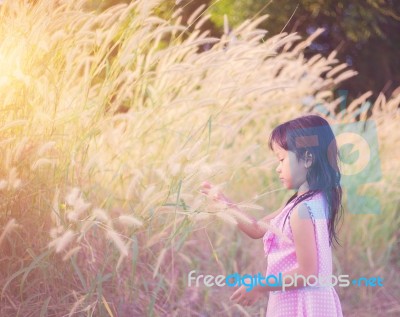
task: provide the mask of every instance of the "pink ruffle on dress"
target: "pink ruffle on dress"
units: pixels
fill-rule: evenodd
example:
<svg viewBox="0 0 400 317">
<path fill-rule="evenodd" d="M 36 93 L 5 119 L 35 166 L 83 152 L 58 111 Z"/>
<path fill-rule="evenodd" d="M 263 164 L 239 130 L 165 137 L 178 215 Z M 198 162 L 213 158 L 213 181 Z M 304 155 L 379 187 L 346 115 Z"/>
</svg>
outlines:
<svg viewBox="0 0 400 317">
<path fill-rule="evenodd" d="M 315 287 L 308 286 L 301 288 L 282 291 L 274 291 L 269 293 L 268 305 L 267 310 L 266 317 L 334 317 L 343 316 L 340 301 L 336 292 L 333 286 L 321 286 L 319 284 Z M 295 199 L 285 206 L 281 213 L 271 220 L 270 224 L 274 226 L 284 234 L 289 239 L 286 240 L 270 231 L 266 232 L 263 239 L 265 254 L 268 261 L 266 275 L 276 275 L 283 274 L 298 267 L 294 242 L 293 235 L 290 224 L 290 213 L 284 225 L 284 219 L 297 199 Z M 317 248 L 318 268 L 318 275 L 325 276 L 331 277 L 332 273 L 332 252 L 329 241 L 328 223 L 326 213 L 327 204 L 324 193 L 320 192 L 309 198 L 303 201 L 306 205 L 314 225 Z M 314 279 L 310 280 L 313 284 Z M 325 284 L 329 283 L 329 279 Z"/>
</svg>

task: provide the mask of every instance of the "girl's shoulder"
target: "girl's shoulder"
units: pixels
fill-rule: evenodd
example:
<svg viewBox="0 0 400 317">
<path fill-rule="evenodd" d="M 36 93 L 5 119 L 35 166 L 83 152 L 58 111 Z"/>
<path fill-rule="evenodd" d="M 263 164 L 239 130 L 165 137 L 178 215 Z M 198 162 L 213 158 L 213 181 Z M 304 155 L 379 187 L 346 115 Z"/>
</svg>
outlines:
<svg viewBox="0 0 400 317">
<path fill-rule="evenodd" d="M 312 217 L 314 219 L 325 219 L 327 214 L 327 203 L 325 195 L 322 191 L 319 191 L 319 192 L 308 198 L 302 201 L 300 204 L 304 204 L 302 205 L 307 208 L 308 212 Z"/>
<path fill-rule="evenodd" d="M 306 201 L 321 200 L 325 199 L 325 195 L 323 191 L 320 190 L 318 191 L 311 196 L 305 199 L 304 201 Z"/>
<path fill-rule="evenodd" d="M 282 220 L 282 221 L 286 222 L 285 220 L 290 217 L 293 212 L 298 209 L 302 209 L 301 213 L 305 212 L 303 210 L 307 210 L 309 215 L 314 219 L 325 217 L 326 201 L 324 193 L 321 190 L 313 195 L 301 201 L 297 202 L 298 197 L 293 199 L 286 204 L 278 215 L 273 219 L 272 223 L 277 223 Z"/>
<path fill-rule="evenodd" d="M 326 201 L 325 196 L 325 195 L 322 191 L 318 191 L 309 197 L 301 199 L 301 196 L 294 199 L 287 204 L 284 209 L 288 210 L 293 209 L 292 206 L 305 205 L 322 204 Z"/>
</svg>

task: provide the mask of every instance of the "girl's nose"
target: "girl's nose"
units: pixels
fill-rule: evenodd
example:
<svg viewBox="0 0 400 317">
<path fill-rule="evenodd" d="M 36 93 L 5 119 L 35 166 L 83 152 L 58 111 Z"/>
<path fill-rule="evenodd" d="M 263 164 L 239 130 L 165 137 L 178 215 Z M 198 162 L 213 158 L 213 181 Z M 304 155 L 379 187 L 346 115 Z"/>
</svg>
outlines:
<svg viewBox="0 0 400 317">
<path fill-rule="evenodd" d="M 279 173 L 280 173 L 281 169 L 280 171 L 280 164 L 279 164 L 276 169 L 276 172 Z"/>
</svg>

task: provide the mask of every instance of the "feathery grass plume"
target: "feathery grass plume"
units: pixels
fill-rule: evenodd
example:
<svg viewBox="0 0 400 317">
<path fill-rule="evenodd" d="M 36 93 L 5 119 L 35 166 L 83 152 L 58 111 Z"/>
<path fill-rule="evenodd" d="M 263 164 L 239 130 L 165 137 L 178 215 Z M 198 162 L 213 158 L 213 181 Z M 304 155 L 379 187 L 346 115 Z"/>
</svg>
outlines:
<svg viewBox="0 0 400 317">
<path fill-rule="evenodd" d="M 219 200 L 215 201 L 214 200 L 210 202 L 209 202 L 207 210 L 209 212 L 219 212 L 226 211 L 230 208 L 229 207 L 226 202 L 220 201 Z"/>
<path fill-rule="evenodd" d="M 265 209 L 261 206 L 257 204 L 253 203 L 246 202 L 244 203 L 238 203 L 237 206 L 244 209 L 263 210 Z"/>
<path fill-rule="evenodd" d="M 154 184 L 152 184 L 148 186 L 141 196 L 142 200 L 147 201 L 148 201 L 154 191 L 155 191 L 156 187 Z"/>
<path fill-rule="evenodd" d="M 94 208 L 92 212 L 92 213 L 95 218 L 96 219 L 101 221 L 106 222 L 110 221 L 110 217 L 107 215 L 106 211 L 100 208 Z"/>
<path fill-rule="evenodd" d="M 8 221 L 2 232 L 0 236 L 0 247 L 5 237 L 14 230 L 19 227 L 20 227 L 20 224 L 19 226 L 14 218 Z"/>
<path fill-rule="evenodd" d="M 37 150 L 37 155 L 38 157 L 42 157 L 47 152 L 55 147 L 56 144 L 55 141 L 49 141 L 40 146 Z"/>
<path fill-rule="evenodd" d="M 56 253 L 59 253 L 64 250 L 67 246 L 67 245 L 71 243 L 75 236 L 75 233 L 71 230 L 67 230 L 59 237 L 50 243 L 49 246 L 50 247 L 54 246 L 55 248 Z"/>
<path fill-rule="evenodd" d="M 40 158 L 31 165 L 31 170 L 33 171 L 42 167 L 43 166 L 49 165 L 50 167 L 54 168 L 57 163 L 57 160 L 53 159 L 44 158 Z"/>
<path fill-rule="evenodd" d="M 80 197 L 80 189 L 76 187 L 73 187 L 65 198 L 68 205 L 73 206 L 74 206 L 77 201 Z"/>
<path fill-rule="evenodd" d="M 234 216 L 230 215 L 229 213 L 223 212 L 217 212 L 213 214 L 219 218 L 225 222 L 226 222 L 233 225 L 237 225 L 238 223 Z"/>
<path fill-rule="evenodd" d="M 130 215 L 120 215 L 118 218 L 119 221 L 123 224 L 130 226 L 139 227 L 143 226 L 143 221 L 140 220 Z"/>
<path fill-rule="evenodd" d="M 75 187 L 70 190 L 71 191 L 67 194 L 65 199 L 67 203 L 72 208 L 67 210 L 67 219 L 72 222 L 76 222 L 81 219 L 80 218 L 81 215 L 90 208 L 91 204 L 92 203 L 86 202 L 85 202 L 82 196 L 82 194 L 79 188 Z"/>
<path fill-rule="evenodd" d="M 128 256 L 128 245 L 125 243 L 124 242 L 119 234 L 112 229 L 108 229 L 107 232 L 107 236 L 115 245 L 121 254 L 121 255 L 125 257 Z"/>
<path fill-rule="evenodd" d="M 197 222 L 209 219 L 212 215 L 210 213 L 200 212 L 196 212 L 198 213 L 190 214 L 188 217 L 193 220 L 191 221 Z"/>
</svg>

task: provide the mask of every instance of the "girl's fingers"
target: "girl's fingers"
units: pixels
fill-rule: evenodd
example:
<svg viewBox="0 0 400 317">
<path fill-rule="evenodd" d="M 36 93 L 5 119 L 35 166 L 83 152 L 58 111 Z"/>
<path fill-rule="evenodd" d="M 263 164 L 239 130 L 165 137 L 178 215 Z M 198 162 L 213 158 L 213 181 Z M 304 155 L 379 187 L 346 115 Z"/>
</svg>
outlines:
<svg viewBox="0 0 400 317">
<path fill-rule="evenodd" d="M 206 189 L 202 189 L 199 191 L 203 194 L 208 194 L 208 190 Z"/>
<path fill-rule="evenodd" d="M 211 185 L 211 184 L 205 181 L 205 182 L 202 183 L 201 188 L 201 192 L 205 194 L 209 194 L 208 193 L 212 186 Z"/>
<path fill-rule="evenodd" d="M 201 192 L 204 194 L 209 195 L 212 190 L 214 189 L 214 191 L 215 191 L 214 186 L 209 183 L 205 181 L 205 182 L 202 183 Z M 219 191 L 213 192 L 212 198 L 216 201 L 221 200 L 221 195 L 222 193 L 218 190 Z"/>
<path fill-rule="evenodd" d="M 217 201 L 223 202 L 229 205 L 233 203 L 230 199 L 223 194 L 220 190 L 217 190 L 214 194 L 213 192 L 212 198 L 213 200 L 219 202 Z M 204 181 L 201 186 L 201 193 L 206 194 L 204 195 L 209 195 L 211 190 L 215 187 L 213 185 L 206 181 Z"/>
<path fill-rule="evenodd" d="M 207 194 L 211 188 L 211 185 L 207 182 L 203 182 L 201 186 L 201 192 Z"/>
<path fill-rule="evenodd" d="M 202 188 L 206 188 L 209 189 L 213 186 L 209 183 L 210 182 L 204 181 L 201 186 Z"/>
</svg>

